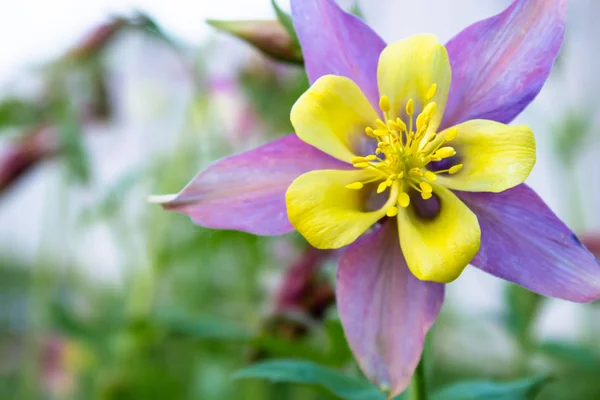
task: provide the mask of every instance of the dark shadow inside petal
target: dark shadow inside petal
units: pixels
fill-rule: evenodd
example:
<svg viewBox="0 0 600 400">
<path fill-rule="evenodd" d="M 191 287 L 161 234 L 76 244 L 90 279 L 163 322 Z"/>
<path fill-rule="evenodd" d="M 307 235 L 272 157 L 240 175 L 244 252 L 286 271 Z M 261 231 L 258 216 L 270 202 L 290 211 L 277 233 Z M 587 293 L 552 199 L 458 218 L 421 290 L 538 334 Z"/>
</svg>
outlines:
<svg viewBox="0 0 600 400">
<path fill-rule="evenodd" d="M 451 157 L 443 159 L 440 161 L 433 161 L 427 164 L 427 169 L 433 172 L 445 170 L 449 169 L 455 165 L 461 164 L 462 161 L 460 156 L 458 154 Z M 448 173 L 443 173 L 446 174 Z"/>
<path fill-rule="evenodd" d="M 409 194 L 411 200 L 410 205 L 413 209 L 416 216 L 421 219 L 427 221 L 434 220 L 440 213 L 442 205 L 438 196 L 434 193 L 432 197 L 426 200 L 422 198 L 420 192 L 414 191 Z"/>
</svg>

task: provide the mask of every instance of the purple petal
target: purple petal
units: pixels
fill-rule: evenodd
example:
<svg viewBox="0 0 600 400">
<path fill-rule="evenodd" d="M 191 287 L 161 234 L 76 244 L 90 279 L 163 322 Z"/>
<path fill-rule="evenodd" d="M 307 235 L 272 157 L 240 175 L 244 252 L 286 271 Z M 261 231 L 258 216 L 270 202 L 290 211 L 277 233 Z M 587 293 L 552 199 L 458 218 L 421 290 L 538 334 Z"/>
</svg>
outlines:
<svg viewBox="0 0 600 400">
<path fill-rule="evenodd" d="M 390 219 L 373 232 L 365 235 L 349 246 L 340 258 L 337 282 L 337 299 L 340 317 L 350 346 L 362 370 L 368 378 L 383 389 L 395 395 L 403 391 L 409 384 L 422 352 L 425 335 L 437 317 L 443 302 L 445 286 L 439 283 L 420 281 L 409 270 L 400 249 L 396 223 Z"/>
<path fill-rule="evenodd" d="M 222 159 L 214 163 L 201 172 L 177 195 L 165 201 L 160 201 L 165 209 L 177 211 L 189 215 L 195 223 L 210 228 L 239 230 L 259 235 L 280 235 L 294 230 L 288 220 L 285 201 L 285 192 L 294 179 L 309 171 L 317 169 L 346 169 L 351 167 L 331 157 L 300 140 L 295 134 L 291 134 L 250 151 Z"/>
<path fill-rule="evenodd" d="M 472 119 L 489 119 L 508 124 L 536 97 L 548 77 L 564 38 L 566 11 L 566 0 L 515 0 L 505 11 L 493 17 L 476 23 L 468 27 L 448 42 L 446 46 L 449 54 L 452 70 L 452 82 L 442 127 L 448 127 Z"/>
<path fill-rule="evenodd" d="M 377 68 L 379 56 L 386 44 L 371 28 L 358 18 L 345 12 L 332 0 L 291 0 L 291 6 L 294 23 L 303 52 L 306 70 L 311 83 L 315 82 L 321 76 L 329 74 L 345 76 L 353 80 L 360 88 L 373 105 L 375 109 L 379 109 L 379 94 L 377 84 Z"/>
<path fill-rule="evenodd" d="M 491 274 L 518 284 L 542 295 L 560 298 L 576 302 L 589 302 L 600 298 L 600 263 L 581 243 L 575 235 L 548 207 L 532 189 L 523 184 L 501 193 L 475 193 L 459 192 L 455 193 L 477 214 L 482 233 L 480 250 L 472 262 L 473 265 Z"/>
</svg>

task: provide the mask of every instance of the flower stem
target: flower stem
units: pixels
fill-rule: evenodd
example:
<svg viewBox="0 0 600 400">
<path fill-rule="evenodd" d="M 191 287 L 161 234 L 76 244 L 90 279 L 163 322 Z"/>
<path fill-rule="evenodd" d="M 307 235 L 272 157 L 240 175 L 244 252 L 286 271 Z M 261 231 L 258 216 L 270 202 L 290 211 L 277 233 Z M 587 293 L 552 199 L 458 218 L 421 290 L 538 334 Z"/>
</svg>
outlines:
<svg viewBox="0 0 600 400">
<path fill-rule="evenodd" d="M 421 359 L 416 369 L 411 382 L 409 396 L 410 400 L 427 400 L 428 398 L 426 378 L 425 367 L 425 356 L 426 352 L 423 352 Z"/>
</svg>

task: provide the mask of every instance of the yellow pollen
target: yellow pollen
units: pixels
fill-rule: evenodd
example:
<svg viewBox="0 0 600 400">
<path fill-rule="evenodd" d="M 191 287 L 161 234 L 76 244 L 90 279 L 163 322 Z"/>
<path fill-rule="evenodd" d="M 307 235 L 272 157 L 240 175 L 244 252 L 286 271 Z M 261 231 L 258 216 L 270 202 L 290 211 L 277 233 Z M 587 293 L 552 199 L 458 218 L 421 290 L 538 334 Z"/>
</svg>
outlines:
<svg viewBox="0 0 600 400">
<path fill-rule="evenodd" d="M 379 194 L 385 191 L 388 186 L 386 181 L 380 183 L 377 189 L 377 193 Z"/>
<path fill-rule="evenodd" d="M 456 155 L 456 149 L 444 144 L 455 139 L 458 134 L 457 128 L 450 128 L 440 136 L 431 124 L 437 111 L 437 103 L 431 100 L 436 96 L 437 84 L 432 84 L 425 97 L 418 99 L 418 106 L 423 108 L 416 116 L 415 102 L 412 98 L 407 101 L 405 108 L 406 114 L 401 118 L 391 114 L 391 100 L 386 96 L 382 96 L 379 103 L 382 113 L 382 119 L 375 120 L 371 126 L 365 128 L 365 134 L 377 142 L 374 154 L 352 157 L 352 165 L 356 168 L 370 168 L 374 173 L 373 177 L 364 181 L 347 184 L 346 188 L 356 190 L 363 189 L 367 183 L 377 183 L 376 194 L 382 194 L 390 187 L 389 201 L 397 203 L 386 210 L 387 217 L 397 216 L 400 207 L 407 208 L 411 202 L 409 193 L 416 192 L 425 200 L 432 198 L 434 190 L 433 183 L 437 181 L 437 175 L 442 173 L 455 174 L 463 168 L 462 164 L 455 165 L 448 169 L 433 171 L 428 169 L 428 163 L 442 160 Z"/>
<path fill-rule="evenodd" d="M 457 173 L 458 172 L 463 168 L 463 164 L 459 164 L 450 168 L 448 172 L 452 175 Z"/>
<path fill-rule="evenodd" d="M 433 156 L 436 157 L 442 158 L 442 159 L 451 157 L 455 155 L 456 151 L 451 147 L 443 147 L 441 148 L 435 152 Z"/>
<path fill-rule="evenodd" d="M 386 123 L 379 119 L 377 119 L 376 122 L 377 126 L 381 129 L 387 133 L 388 129 L 388 127 Z"/>
<path fill-rule="evenodd" d="M 414 102 L 412 98 L 410 98 L 406 106 L 406 111 L 407 115 L 412 116 L 414 113 Z"/>
<path fill-rule="evenodd" d="M 445 137 L 445 141 L 448 142 L 449 142 L 455 139 L 458 133 L 458 129 L 456 128 L 452 128 L 446 133 Z"/>
<path fill-rule="evenodd" d="M 381 109 L 384 113 L 388 113 L 390 110 L 390 105 L 389 98 L 385 95 L 381 97 L 380 102 L 380 107 Z"/>
<path fill-rule="evenodd" d="M 437 86 L 434 82 L 434 84 L 432 84 L 428 91 L 426 95 L 426 99 L 429 101 L 430 100 L 435 96 L 437 90 Z"/>
<path fill-rule="evenodd" d="M 364 186 L 362 182 L 355 182 L 350 184 L 349 184 L 345 186 L 346 188 L 355 190 L 359 190 L 363 188 Z"/>
<path fill-rule="evenodd" d="M 431 185 L 428 183 L 424 181 L 421 181 L 419 185 L 420 185 L 421 190 L 426 193 L 432 193 L 433 189 Z"/>
<path fill-rule="evenodd" d="M 396 206 L 391 206 L 387 211 L 386 215 L 389 217 L 393 217 L 397 215 L 399 210 L 398 209 Z"/>
<path fill-rule="evenodd" d="M 410 202 L 410 198 L 406 192 L 402 192 L 399 196 L 398 201 L 398 203 L 401 207 L 406 208 L 409 206 Z"/>
<path fill-rule="evenodd" d="M 424 173 L 425 178 L 431 182 L 435 182 L 437 179 L 437 175 L 434 173 L 430 171 L 428 171 Z"/>
</svg>

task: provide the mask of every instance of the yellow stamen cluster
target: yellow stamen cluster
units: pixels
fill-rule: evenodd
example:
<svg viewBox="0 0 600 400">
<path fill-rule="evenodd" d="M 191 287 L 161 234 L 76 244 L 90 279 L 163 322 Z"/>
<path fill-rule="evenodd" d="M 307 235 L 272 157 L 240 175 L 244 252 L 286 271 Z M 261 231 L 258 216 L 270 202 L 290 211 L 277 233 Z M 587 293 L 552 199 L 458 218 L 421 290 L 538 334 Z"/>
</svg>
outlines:
<svg viewBox="0 0 600 400">
<path fill-rule="evenodd" d="M 391 187 L 395 188 L 390 192 L 397 196 L 396 203 L 387 210 L 387 216 L 392 217 L 398 214 L 398 206 L 405 208 L 410 205 L 410 198 L 407 192 L 412 189 L 420 193 L 421 197 L 426 200 L 433 196 L 433 188 L 432 184 L 437 178 L 437 174 L 444 173 L 455 174 L 463 168 L 462 164 L 455 165 L 448 169 L 436 171 L 431 171 L 426 168 L 427 164 L 455 156 L 456 152 L 454 148 L 445 144 L 456 138 L 457 130 L 452 129 L 441 135 L 429 130 L 430 122 L 436 110 L 436 103 L 432 101 L 438 87 L 434 83 L 428 90 L 422 112 L 414 119 L 415 105 L 413 99 L 409 99 L 405 108 L 407 122 L 400 118 L 390 119 L 390 102 L 387 96 L 380 97 L 380 106 L 386 121 L 379 119 L 375 121 L 375 127 L 367 127 L 364 132 L 370 137 L 376 139 L 378 143 L 375 153 L 362 157 L 355 157 L 351 160 L 355 168 L 372 168 L 380 172 L 375 177 L 367 181 L 355 182 L 345 186 L 349 189 L 361 190 L 366 184 L 379 182 L 377 189 L 378 195 Z"/>
</svg>

